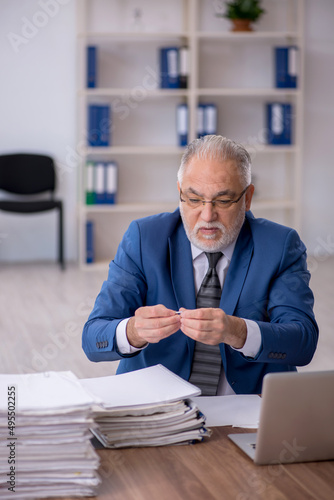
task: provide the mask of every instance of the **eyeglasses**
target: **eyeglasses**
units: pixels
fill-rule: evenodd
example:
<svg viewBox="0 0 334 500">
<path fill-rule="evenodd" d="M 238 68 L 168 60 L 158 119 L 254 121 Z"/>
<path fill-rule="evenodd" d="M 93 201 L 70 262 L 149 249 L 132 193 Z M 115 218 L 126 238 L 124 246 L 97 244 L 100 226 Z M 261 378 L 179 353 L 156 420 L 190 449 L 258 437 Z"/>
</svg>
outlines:
<svg viewBox="0 0 334 500">
<path fill-rule="evenodd" d="M 213 208 L 215 208 L 218 210 L 224 210 L 239 202 L 242 197 L 246 192 L 249 186 L 249 184 L 235 200 L 227 199 L 222 199 L 218 198 L 211 201 L 207 201 L 200 198 L 195 195 L 190 196 L 183 194 L 180 188 L 180 201 L 186 203 L 187 206 L 193 209 L 199 208 L 199 207 L 204 206 L 208 203 L 211 203 Z"/>
</svg>

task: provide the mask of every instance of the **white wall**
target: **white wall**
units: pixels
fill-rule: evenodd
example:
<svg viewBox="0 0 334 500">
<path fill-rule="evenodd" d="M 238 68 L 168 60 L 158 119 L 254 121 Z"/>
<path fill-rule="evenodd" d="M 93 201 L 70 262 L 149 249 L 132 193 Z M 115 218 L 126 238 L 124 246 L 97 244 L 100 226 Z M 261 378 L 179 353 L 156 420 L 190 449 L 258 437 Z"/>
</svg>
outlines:
<svg viewBox="0 0 334 500">
<path fill-rule="evenodd" d="M 0 153 L 12 152 L 17 150 L 34 151 L 54 155 L 58 165 L 59 193 L 65 201 L 66 225 L 66 258 L 73 260 L 77 256 L 76 183 L 76 167 L 71 152 L 76 150 L 76 24 L 74 0 L 28 0 L 24 1 L 0 0 L 0 65 L 2 72 L 0 87 Z M 332 151 L 334 123 L 334 35 L 332 27 L 334 16 L 334 0 L 305 0 L 305 35 L 306 39 L 305 82 L 305 131 L 304 154 L 305 176 L 303 184 L 303 213 L 302 236 L 309 249 L 309 253 L 334 253 L 333 193 L 334 179 L 334 168 Z M 22 219 L 14 215 L 0 214 L 0 261 L 41 259 L 50 260 L 56 258 L 55 216 L 48 214 L 36 215 Z"/>
<path fill-rule="evenodd" d="M 38 152 L 52 155 L 57 162 L 58 192 L 65 202 L 65 227 L 66 257 L 73 260 L 76 256 L 76 197 L 77 193 L 75 169 L 72 162 L 68 160 L 69 151 L 75 147 L 76 125 L 75 117 L 76 113 L 76 75 L 75 0 L 37 0 L 22 1 L 0 0 L 0 65 L 1 69 L 0 100 L 1 117 L 0 126 L 0 153 L 19 151 Z M 0 217 L 0 261 L 40 259 L 52 260 L 56 258 L 56 214 L 52 212 L 24 217 L 1 212 Z"/>
<path fill-rule="evenodd" d="M 317 256 L 322 254 L 322 258 L 334 253 L 334 147 L 334 32 L 333 28 L 334 14 L 334 0 L 305 0 L 305 37 L 306 47 L 305 70 L 305 103 L 304 154 L 305 176 L 303 186 L 303 213 L 302 236 L 308 247 L 309 253 Z"/>
</svg>

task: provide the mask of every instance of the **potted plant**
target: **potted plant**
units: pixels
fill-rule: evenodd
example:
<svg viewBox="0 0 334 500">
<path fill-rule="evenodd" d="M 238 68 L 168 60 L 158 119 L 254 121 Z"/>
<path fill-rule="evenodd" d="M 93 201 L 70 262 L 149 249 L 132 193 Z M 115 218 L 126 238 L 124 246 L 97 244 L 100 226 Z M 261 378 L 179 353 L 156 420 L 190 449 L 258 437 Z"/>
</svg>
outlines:
<svg viewBox="0 0 334 500">
<path fill-rule="evenodd" d="M 252 31 L 251 23 L 255 22 L 266 12 L 261 6 L 261 0 L 234 0 L 232 1 L 226 2 L 226 11 L 223 13 L 217 13 L 217 17 L 224 17 L 231 20 L 233 24 L 232 31 Z"/>
</svg>

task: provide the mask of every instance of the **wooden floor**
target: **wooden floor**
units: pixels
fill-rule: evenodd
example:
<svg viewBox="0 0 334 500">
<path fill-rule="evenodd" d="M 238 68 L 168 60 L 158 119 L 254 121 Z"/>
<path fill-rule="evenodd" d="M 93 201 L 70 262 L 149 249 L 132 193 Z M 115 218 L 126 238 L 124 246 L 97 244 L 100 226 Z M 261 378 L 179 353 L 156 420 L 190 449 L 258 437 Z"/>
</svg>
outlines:
<svg viewBox="0 0 334 500">
<path fill-rule="evenodd" d="M 66 271 L 62 272 L 56 264 L 32 264 L 0 265 L 1 286 L 0 291 L 0 373 L 27 373 L 51 370 L 71 370 L 80 378 L 108 375 L 115 373 L 117 362 L 92 363 L 86 357 L 81 348 L 81 336 L 82 328 L 93 306 L 94 301 L 103 281 L 107 275 L 107 271 L 81 271 L 74 265 L 69 265 Z M 317 351 L 311 363 L 300 370 L 315 370 L 334 369 L 334 257 L 328 257 L 320 261 L 310 258 L 310 268 L 312 272 L 311 286 L 315 295 L 315 311 L 320 330 L 320 338 Z"/>
</svg>

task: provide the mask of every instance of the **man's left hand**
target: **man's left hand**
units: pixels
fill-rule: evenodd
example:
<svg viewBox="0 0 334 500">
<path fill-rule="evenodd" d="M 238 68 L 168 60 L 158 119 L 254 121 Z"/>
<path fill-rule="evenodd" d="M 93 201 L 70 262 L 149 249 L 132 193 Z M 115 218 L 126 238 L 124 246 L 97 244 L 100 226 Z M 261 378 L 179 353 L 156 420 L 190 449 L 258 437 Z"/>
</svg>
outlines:
<svg viewBox="0 0 334 500">
<path fill-rule="evenodd" d="M 247 326 L 243 319 L 233 316 L 227 315 L 221 308 L 202 308 L 191 310 L 180 308 L 181 329 L 184 334 L 195 340 L 205 344 L 216 345 L 223 342 L 231 346 L 236 349 L 242 348 L 245 343 L 247 336 Z"/>
</svg>

